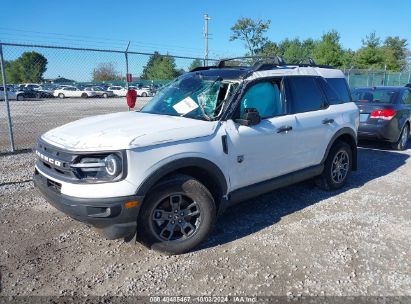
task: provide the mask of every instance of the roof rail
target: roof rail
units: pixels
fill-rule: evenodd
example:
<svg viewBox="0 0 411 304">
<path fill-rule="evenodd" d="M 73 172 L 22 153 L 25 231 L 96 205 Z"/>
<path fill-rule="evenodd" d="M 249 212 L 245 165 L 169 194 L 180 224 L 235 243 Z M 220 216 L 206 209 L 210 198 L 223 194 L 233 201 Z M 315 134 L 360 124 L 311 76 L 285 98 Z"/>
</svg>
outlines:
<svg viewBox="0 0 411 304">
<path fill-rule="evenodd" d="M 316 64 L 314 60 L 311 58 L 309 57 L 306 59 L 307 63 L 291 64 L 287 64 L 291 66 L 306 67 L 317 67 L 322 68 L 335 69 L 335 67 L 328 65 L 324 65 Z"/>
<path fill-rule="evenodd" d="M 255 64 L 253 65 L 255 66 L 259 63 L 263 62 L 268 63 L 268 61 L 271 61 L 271 64 L 276 65 L 284 65 L 285 63 L 283 59 L 279 56 L 245 56 L 241 57 L 237 57 L 221 59 L 217 64 L 216 67 L 221 68 L 226 67 L 226 62 L 242 59 L 257 59 Z"/>
<path fill-rule="evenodd" d="M 335 69 L 335 67 L 327 65 L 320 65 L 316 64 L 312 58 L 307 58 L 307 63 L 289 64 L 285 63 L 284 59 L 279 56 L 270 56 L 266 57 L 262 56 L 246 56 L 242 57 L 237 57 L 222 59 L 214 66 L 197 67 L 191 70 L 190 72 L 202 71 L 203 70 L 227 68 L 243 68 L 247 67 L 251 68 L 251 72 L 274 69 L 273 68 L 281 66 L 286 66 L 309 67 L 317 67 L 322 68 Z M 226 66 L 226 62 L 240 59 L 260 59 L 255 62 L 253 66 Z M 302 62 L 303 60 L 299 61 Z"/>
</svg>

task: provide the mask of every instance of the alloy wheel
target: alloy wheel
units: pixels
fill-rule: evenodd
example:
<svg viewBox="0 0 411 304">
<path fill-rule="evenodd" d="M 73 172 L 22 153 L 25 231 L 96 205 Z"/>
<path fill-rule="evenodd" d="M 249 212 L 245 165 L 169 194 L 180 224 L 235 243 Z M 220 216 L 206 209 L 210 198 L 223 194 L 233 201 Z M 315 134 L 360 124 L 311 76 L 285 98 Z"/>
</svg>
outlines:
<svg viewBox="0 0 411 304">
<path fill-rule="evenodd" d="M 342 183 L 346 177 L 349 170 L 349 157 L 347 152 L 343 150 L 340 150 L 335 156 L 332 163 L 331 170 L 331 174 L 332 180 L 336 183 Z"/>
<path fill-rule="evenodd" d="M 404 148 L 406 147 L 408 139 L 409 134 L 407 133 L 409 133 L 408 128 L 409 127 L 405 126 L 402 133 L 401 138 L 401 147 Z"/>
<path fill-rule="evenodd" d="M 155 232 L 157 238 L 163 241 L 177 241 L 184 240 L 191 237 L 198 229 L 201 222 L 201 214 L 199 206 L 197 203 L 187 196 L 182 194 L 172 194 L 158 201 L 152 213 L 151 218 L 153 231 Z"/>
</svg>

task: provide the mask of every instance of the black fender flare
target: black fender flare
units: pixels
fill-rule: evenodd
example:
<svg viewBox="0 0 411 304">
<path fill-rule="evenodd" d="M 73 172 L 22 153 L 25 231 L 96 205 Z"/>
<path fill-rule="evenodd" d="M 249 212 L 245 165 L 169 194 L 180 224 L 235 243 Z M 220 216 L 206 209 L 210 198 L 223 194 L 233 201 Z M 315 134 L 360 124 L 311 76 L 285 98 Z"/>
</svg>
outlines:
<svg viewBox="0 0 411 304">
<path fill-rule="evenodd" d="M 164 177 L 171 173 L 185 168 L 192 167 L 196 167 L 207 172 L 208 174 L 212 175 L 215 180 L 218 184 L 220 188 L 223 195 L 227 193 L 228 186 L 225 176 L 221 170 L 216 164 L 209 160 L 203 158 L 197 157 L 188 157 L 174 160 L 164 165 L 155 171 L 145 179 L 141 185 L 137 189 L 136 195 L 142 196 L 146 196 L 150 189 L 159 181 Z"/>
<path fill-rule="evenodd" d="M 334 134 L 329 143 L 326 149 L 325 153 L 321 162 L 321 164 L 324 164 L 328 156 L 330 150 L 333 145 L 338 138 L 344 135 L 347 135 L 351 137 L 352 141 L 353 144 L 351 144 L 352 150 L 352 155 L 353 159 L 352 170 L 355 171 L 357 170 L 357 138 L 356 134 L 353 129 L 352 129 L 348 127 L 343 127 Z"/>
</svg>

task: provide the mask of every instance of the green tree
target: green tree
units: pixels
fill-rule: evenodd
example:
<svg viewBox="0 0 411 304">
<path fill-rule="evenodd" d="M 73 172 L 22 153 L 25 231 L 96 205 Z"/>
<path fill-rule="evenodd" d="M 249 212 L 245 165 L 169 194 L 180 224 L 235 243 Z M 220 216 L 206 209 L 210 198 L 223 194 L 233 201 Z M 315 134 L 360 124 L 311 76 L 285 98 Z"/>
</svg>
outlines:
<svg viewBox="0 0 411 304">
<path fill-rule="evenodd" d="M 392 37 L 390 36 L 385 39 L 382 50 L 384 57 L 385 64 L 387 65 L 387 69 L 395 71 L 400 71 L 406 68 L 407 62 L 406 63 L 407 51 L 407 46 L 408 44 L 406 39 L 402 39 L 398 36 Z"/>
<path fill-rule="evenodd" d="M 311 56 L 313 48 L 315 47 L 316 43 L 313 39 L 308 39 L 301 41 L 297 38 L 291 40 L 287 38 L 279 43 L 268 41 L 255 53 L 262 56 L 273 56 L 275 55 L 283 57 L 286 63 L 299 63 L 304 61 Z"/>
<path fill-rule="evenodd" d="M 355 65 L 355 52 L 350 49 L 345 49 L 347 50 L 343 50 L 342 58 L 341 60 L 342 64 L 342 68 L 347 69 L 353 68 Z"/>
<path fill-rule="evenodd" d="M 312 50 L 314 43 L 312 40 L 305 41 L 301 42 L 297 37 L 292 40 L 285 40 L 280 43 L 280 50 L 283 50 L 283 55 L 285 62 L 290 63 L 298 63 L 306 61 L 307 58 L 311 57 Z"/>
<path fill-rule="evenodd" d="M 143 72 L 140 79 L 149 80 L 170 80 L 178 76 L 180 72 L 176 70 L 175 58 L 165 55 L 160 55 L 157 51 L 152 55 L 151 55 L 146 66 L 143 68 Z"/>
<path fill-rule="evenodd" d="M 274 56 L 278 56 L 282 55 L 280 52 L 278 45 L 274 42 L 270 41 L 267 41 L 264 45 L 255 51 L 255 54 L 259 56 L 267 57 Z"/>
<path fill-rule="evenodd" d="M 323 34 L 321 39 L 315 46 L 312 51 L 313 58 L 316 63 L 319 64 L 329 65 L 337 67 L 341 67 L 343 64 L 342 58 L 343 54 L 343 49 L 340 42 L 340 36 L 338 32 L 334 30 L 332 30 L 324 34 Z"/>
<path fill-rule="evenodd" d="M 375 32 L 373 32 L 365 37 L 362 41 L 363 46 L 356 52 L 355 59 L 355 64 L 357 68 L 368 69 L 384 69 L 384 55 L 381 48 L 381 41 L 379 37 L 377 37 Z"/>
<path fill-rule="evenodd" d="M 268 40 L 264 35 L 264 34 L 268 29 L 271 22 L 270 20 L 265 21 L 259 20 L 253 20 L 249 18 L 240 18 L 231 28 L 232 34 L 229 40 L 232 41 L 239 40 L 243 41 L 250 55 L 254 56 L 257 50 L 261 48 Z"/>
<path fill-rule="evenodd" d="M 7 62 L 5 65 L 6 76 L 7 82 L 11 83 L 32 82 L 36 83 L 43 81 L 43 75 L 47 68 L 47 59 L 41 54 L 33 51 L 31 52 L 25 52 L 19 57 L 16 60 Z"/>
<path fill-rule="evenodd" d="M 95 69 L 93 70 L 92 77 L 94 82 L 109 81 L 116 80 L 120 80 L 121 78 L 120 74 L 117 72 L 115 68 L 113 63 L 107 62 L 109 63 L 99 63 Z"/>
<path fill-rule="evenodd" d="M 203 64 L 202 60 L 201 60 L 197 58 L 193 60 L 189 67 L 189 71 L 190 71 L 198 67 L 202 67 L 203 65 Z"/>
</svg>

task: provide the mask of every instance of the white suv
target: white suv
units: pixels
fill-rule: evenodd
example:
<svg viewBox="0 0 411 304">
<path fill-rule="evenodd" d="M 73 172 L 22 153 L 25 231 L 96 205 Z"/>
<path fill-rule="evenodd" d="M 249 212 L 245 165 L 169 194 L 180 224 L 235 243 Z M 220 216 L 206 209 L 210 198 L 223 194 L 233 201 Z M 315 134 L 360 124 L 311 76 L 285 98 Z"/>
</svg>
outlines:
<svg viewBox="0 0 411 304">
<path fill-rule="evenodd" d="M 218 214 L 231 205 L 287 185 L 314 177 L 321 188 L 329 190 L 338 189 L 344 185 L 351 171 L 356 169 L 357 157 L 356 143 L 359 114 L 357 106 L 352 102 L 346 81 L 341 70 L 315 65 L 287 65 L 277 58 L 271 63 L 258 63 L 250 67 L 226 67 L 226 61 L 222 61 L 216 66 L 198 68 L 181 76 L 162 89 L 140 112 L 125 112 L 86 118 L 57 128 L 42 135 L 36 148 L 35 183 L 52 205 L 74 218 L 97 227 L 108 238 L 136 239 L 153 249 L 174 254 L 188 252 L 205 239 L 212 229 Z"/>
</svg>

